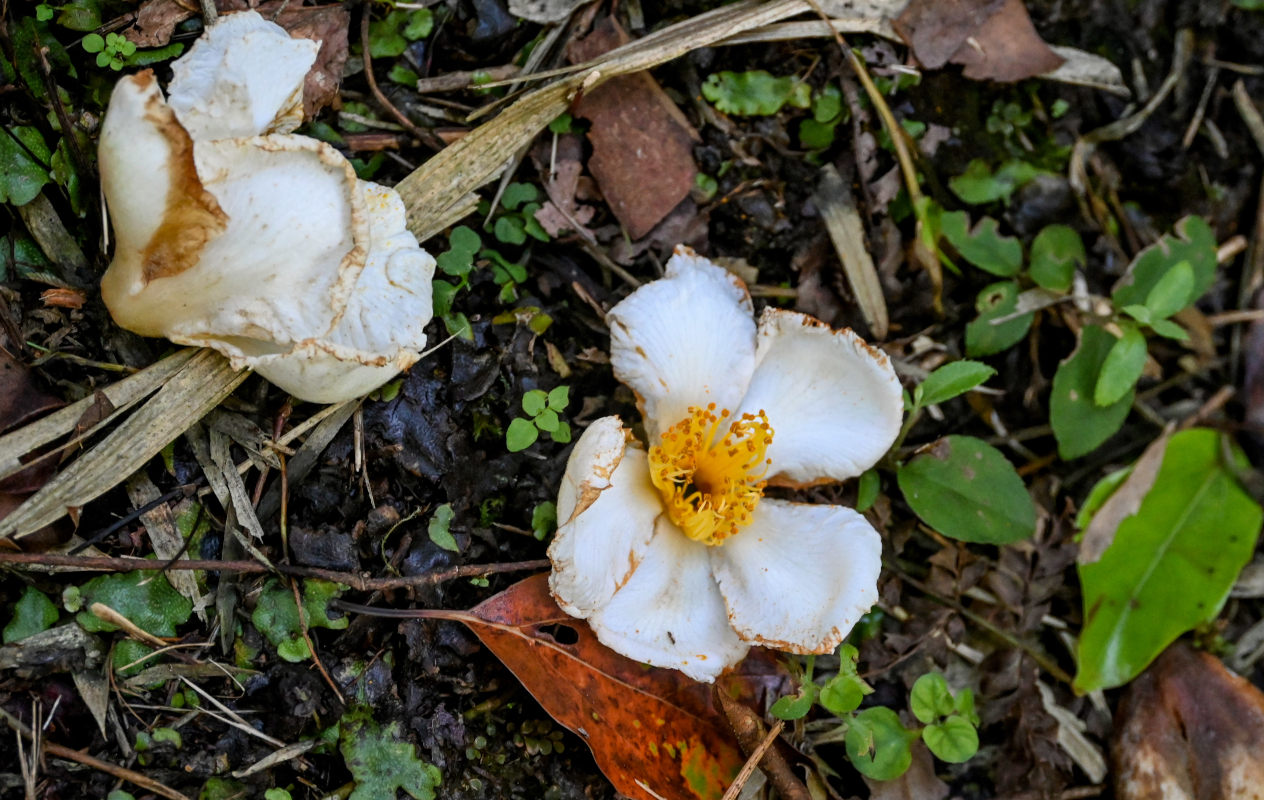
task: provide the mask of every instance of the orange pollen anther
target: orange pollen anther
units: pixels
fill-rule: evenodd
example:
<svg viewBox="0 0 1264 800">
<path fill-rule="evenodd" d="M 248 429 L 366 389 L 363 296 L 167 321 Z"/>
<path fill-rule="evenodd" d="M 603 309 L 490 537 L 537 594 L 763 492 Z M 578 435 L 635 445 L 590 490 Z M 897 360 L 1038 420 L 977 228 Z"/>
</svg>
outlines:
<svg viewBox="0 0 1264 800">
<path fill-rule="evenodd" d="M 649 448 L 650 479 L 661 494 L 669 517 L 689 538 L 710 545 L 717 545 L 749 524 L 767 483 L 764 479 L 771 461 L 765 455 L 774 433 L 763 410 L 731 421 L 728 409 L 718 411 L 714 402 L 704 409 L 690 407 L 688 416 L 663 433 L 659 444 Z"/>
</svg>

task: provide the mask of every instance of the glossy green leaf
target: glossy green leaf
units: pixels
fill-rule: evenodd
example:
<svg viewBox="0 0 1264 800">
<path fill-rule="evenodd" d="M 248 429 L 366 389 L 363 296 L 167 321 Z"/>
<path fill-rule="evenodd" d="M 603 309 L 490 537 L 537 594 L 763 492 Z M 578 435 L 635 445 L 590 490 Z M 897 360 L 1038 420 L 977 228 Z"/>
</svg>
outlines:
<svg viewBox="0 0 1264 800">
<path fill-rule="evenodd" d="M 0 202 L 21 206 L 31 202 L 51 179 L 48 168 L 51 158 L 51 152 L 38 129 L 30 126 L 13 126 L 0 130 Z"/>
<path fill-rule="evenodd" d="M 1216 242 L 1215 235 L 1206 221 L 1198 217 L 1190 216 L 1178 221 L 1174 227 L 1175 235 L 1165 235 L 1157 242 L 1140 252 L 1112 292 L 1112 300 L 1116 308 L 1132 305 L 1147 305 L 1151 293 L 1169 271 L 1183 262 L 1188 264 L 1194 275 L 1194 284 L 1182 307 L 1191 304 L 1210 288 L 1215 279 L 1216 261 Z"/>
<path fill-rule="evenodd" d="M 979 316 L 967 325 L 965 335 L 967 355 L 974 357 L 990 355 L 1007 349 L 1022 340 L 1026 336 L 1035 314 L 1028 312 L 998 323 L 994 321 L 1014 315 L 1020 288 L 1012 281 L 993 283 L 981 291 L 976 300 L 976 306 Z"/>
<path fill-rule="evenodd" d="M 918 734 L 905 728 L 894 711 L 884 706 L 874 706 L 858 713 L 851 721 L 845 735 L 845 746 L 849 759 L 861 773 L 875 780 L 893 780 L 901 776 L 910 766 L 912 758 L 910 746 Z"/>
<path fill-rule="evenodd" d="M 1058 445 L 1061 458 L 1068 460 L 1080 457 L 1092 451 L 1120 429 L 1128 413 L 1135 393 L 1130 388 L 1115 402 L 1107 406 L 1098 406 L 1094 400 L 1099 375 L 1116 338 L 1101 327 L 1089 325 L 1082 328 L 1079 346 L 1058 368 L 1054 376 L 1050 401 L 1050 420 Z"/>
<path fill-rule="evenodd" d="M 798 694 L 781 696 L 770 708 L 769 713 L 776 718 L 784 720 L 795 720 L 800 719 L 806 715 L 816 700 L 819 689 L 815 684 L 810 682 L 804 684 Z"/>
<path fill-rule="evenodd" d="M 960 715 L 948 716 L 942 723 L 929 724 L 922 732 L 922 738 L 929 750 L 938 758 L 949 763 L 961 763 L 967 761 L 977 753 L 979 745 L 978 735 L 974 726 Z"/>
<path fill-rule="evenodd" d="M 963 258 L 975 266 L 999 277 L 1011 277 L 1020 271 L 1023 261 L 1022 246 L 1017 238 L 999 235 L 997 221 L 990 217 L 983 217 L 971 230 L 966 212 L 942 212 L 940 222 L 942 233 Z"/>
<path fill-rule="evenodd" d="M 49 629 L 57 622 L 59 615 L 58 607 L 44 594 L 32 586 L 26 586 L 22 595 L 14 605 L 11 617 L 3 629 L 3 642 L 6 644 L 17 641 Z"/>
<path fill-rule="evenodd" d="M 952 694 L 943 675 L 932 672 L 921 675 L 915 682 L 910 692 L 910 709 L 916 718 L 924 724 L 935 722 L 939 718 L 951 714 L 956 710 Z"/>
<path fill-rule="evenodd" d="M 1117 402 L 1126 394 L 1134 388 L 1143 371 L 1147 357 L 1147 348 L 1145 336 L 1135 327 L 1127 326 L 1123 328 L 1123 335 L 1111 345 L 1103 362 L 1094 390 L 1094 403 L 1099 407 L 1108 407 Z"/>
<path fill-rule="evenodd" d="M 1076 231 L 1066 225 L 1051 225 L 1042 229 L 1032 242 L 1028 271 L 1032 279 L 1041 287 L 1056 291 L 1067 291 L 1073 282 L 1075 268 L 1086 264 L 1086 255 L 1082 240 Z"/>
<path fill-rule="evenodd" d="M 899 469 L 896 478 L 907 503 L 921 519 L 943 534 L 963 541 L 996 544 L 1006 544 L 1029 537 L 1034 532 L 1036 517 L 1035 507 L 1022 481 L 1009 461 L 995 448 L 973 437 L 955 435 L 942 438 L 922 451 Z"/>
<path fill-rule="evenodd" d="M 1235 473 L 1247 465 L 1243 454 L 1225 443 L 1218 431 L 1194 429 L 1175 433 L 1169 441 L 1157 477 L 1135 513 L 1118 524 L 1113 541 L 1097 562 L 1078 565 L 1085 617 L 1077 654 L 1076 691 L 1084 692 L 1123 685 L 1140 673 L 1160 652 L 1185 631 L 1215 619 L 1237 577 L 1254 552 L 1264 512 L 1236 480 Z"/>
<path fill-rule="evenodd" d="M 991 366 L 976 361 L 960 360 L 945 364 L 934 370 L 920 385 L 920 405 L 927 406 L 942 403 L 975 388 L 997 373 Z"/>
<path fill-rule="evenodd" d="M 142 629 L 156 636 L 167 637 L 175 636 L 177 627 L 187 621 L 192 611 L 192 603 L 172 588 L 164 575 L 154 571 L 133 571 L 94 578 L 78 589 L 84 610 L 77 615 L 77 620 L 84 629 L 91 632 L 116 630 L 115 626 L 95 616 L 89 609 L 93 603 L 101 603 L 118 612 Z"/>
</svg>

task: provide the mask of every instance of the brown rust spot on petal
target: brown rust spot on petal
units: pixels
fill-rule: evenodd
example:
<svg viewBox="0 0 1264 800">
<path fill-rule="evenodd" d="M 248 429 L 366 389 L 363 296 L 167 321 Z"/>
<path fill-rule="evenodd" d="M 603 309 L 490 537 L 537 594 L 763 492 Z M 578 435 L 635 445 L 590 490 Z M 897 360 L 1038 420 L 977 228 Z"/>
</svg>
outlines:
<svg viewBox="0 0 1264 800">
<path fill-rule="evenodd" d="M 171 109 L 156 95 L 147 101 L 146 120 L 153 124 L 168 142 L 169 154 L 170 182 L 162 221 L 141 253 L 142 274 L 146 283 L 156 279 L 177 275 L 196 265 L 206 244 L 225 229 L 228 218 L 215 199 L 203 186 L 197 174 L 192 140 Z M 145 71 L 134 78 L 144 87 L 154 80 L 153 71 Z"/>
</svg>

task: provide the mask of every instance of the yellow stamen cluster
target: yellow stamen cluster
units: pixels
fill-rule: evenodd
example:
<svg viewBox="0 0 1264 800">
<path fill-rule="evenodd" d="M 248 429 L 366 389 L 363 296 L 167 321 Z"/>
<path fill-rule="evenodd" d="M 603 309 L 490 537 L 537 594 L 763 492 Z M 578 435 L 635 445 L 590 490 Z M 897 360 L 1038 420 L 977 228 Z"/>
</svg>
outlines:
<svg viewBox="0 0 1264 800">
<path fill-rule="evenodd" d="M 731 421 L 728 409 L 717 411 L 713 402 L 705 409 L 690 407 L 688 416 L 662 434 L 661 443 L 650 448 L 649 457 L 651 480 L 662 496 L 669 517 L 691 539 L 710 545 L 717 545 L 749 523 L 765 487 L 764 477 L 771 462 L 765 455 L 774 433 L 763 410 Z"/>
</svg>

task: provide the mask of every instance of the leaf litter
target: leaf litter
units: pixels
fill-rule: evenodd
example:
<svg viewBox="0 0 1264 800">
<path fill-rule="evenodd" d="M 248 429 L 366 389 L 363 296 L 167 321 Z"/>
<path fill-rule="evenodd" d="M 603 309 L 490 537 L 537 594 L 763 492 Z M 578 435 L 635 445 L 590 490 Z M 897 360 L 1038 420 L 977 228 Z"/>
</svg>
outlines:
<svg viewBox="0 0 1264 800">
<path fill-rule="evenodd" d="M 1259 97 L 1260 18 L 1241 3 L 1201 18 L 1195 35 L 1210 60 L 1191 61 L 1148 5 L 1126 19 L 1039 2 L 822 4 L 857 45 L 905 137 L 937 137 L 918 165 L 927 196 L 954 218 L 933 245 L 952 262 L 937 285 L 906 254 L 926 213 L 900 191 L 892 138 L 855 75 L 802 2 L 705 10 L 684 5 L 669 17 L 631 5 L 610 23 L 599 7 L 511 3 L 511 13 L 569 25 L 539 40 L 540 53 L 514 92 L 477 86 L 544 29 L 511 23 L 495 3 L 432 7 L 439 25 L 371 65 L 383 94 L 367 92 L 350 19 L 385 20 L 385 8 L 276 4 L 283 26 L 308 18 L 325 44 L 315 77 L 325 93 L 313 131 L 351 156 L 363 177 L 404 186 L 415 231 L 440 251 L 450 225 L 491 219 L 453 303 L 470 329 L 371 399 L 324 412 L 291 403 L 263 383 L 118 332 L 102 314 L 88 269 L 46 233 L 51 217 L 97 271 L 109 259 L 74 193 L 69 152 L 88 147 L 112 73 L 75 48 L 79 34 L 131 24 L 118 4 L 89 2 L 7 11 L 16 104 L 2 120 L 28 146 L 15 156 L 40 190 L 5 229 L 1 318 L 14 356 L 64 408 L 0 433 L 0 469 L 10 476 L 43 447 L 44 497 L 0 523 L 23 529 L 58 518 L 70 543 L 5 566 L 0 697 L 10 728 L 46 727 L 39 780 L 69 796 L 106 796 L 119 779 L 167 796 L 404 791 L 416 796 L 717 796 L 770 730 L 766 709 L 809 669 L 829 680 L 838 657 L 763 659 L 733 677 L 762 734 L 734 738 L 711 696 L 673 674 L 614 661 L 582 625 L 551 608 L 540 577 L 512 585 L 516 565 L 538 565 L 568 446 L 545 436 L 511 454 L 503 433 L 529 393 L 569 386 L 572 428 L 611 412 L 635 419 L 636 398 L 613 382 L 602 351 L 604 310 L 657 272 L 656 263 L 681 240 L 756 268 L 755 303 L 808 308 L 831 324 L 874 328 L 884 306 L 889 334 L 877 337 L 913 392 L 938 370 L 976 358 L 996 373 L 984 383 L 947 381 L 962 365 L 928 382 L 890 459 L 858 483 L 802 489 L 804 499 L 845 504 L 861 497 L 885 539 L 881 600 L 856 633 L 870 708 L 893 708 L 900 726 L 916 725 L 906 697 L 918 678 L 942 670 L 953 690 L 975 690 L 983 750 L 960 765 L 936 760 L 918 744 L 901 778 L 867 785 L 848 762 L 837 716 L 819 706 L 768 742 L 760 767 L 792 781 L 748 779 L 747 791 L 936 798 L 977 788 L 988 796 L 1126 796 L 1127 760 L 1156 747 L 1181 783 L 1215 755 L 1184 756 L 1168 722 L 1130 722 L 1128 709 L 1172 708 L 1171 663 L 1183 657 L 1198 689 L 1227 684 L 1233 689 L 1179 708 L 1179 729 L 1226 731 L 1223 710 L 1251 706 L 1247 684 L 1218 677 L 1219 660 L 1171 648 L 1126 690 L 1075 695 L 1069 676 L 1094 665 L 1083 640 L 1095 612 L 1075 576 L 1078 530 L 1107 558 L 1152 511 L 1164 453 L 1146 450 L 1174 422 L 1204 444 L 1190 464 L 1248 518 L 1259 479 L 1227 439 L 1258 458 L 1258 349 L 1232 332 L 1252 317 L 1258 264 L 1215 260 L 1237 234 L 1257 239 L 1250 136 L 1224 92 L 1241 75 L 1241 95 Z M 1207 591 L 1190 641 L 1223 656 L 1252 681 L 1261 682 L 1259 596 L 1229 591 L 1255 540 L 1249 524 L 1224 516 L 1169 530 L 1200 565 L 1221 531 L 1245 537 Z M 998 518 L 1020 533 L 984 537 L 917 504 L 919 450 L 948 436 L 959 452 L 985 454 L 998 493 L 1030 504 Z M 809 107 L 782 101 L 761 117 L 727 114 L 700 91 L 710 76 L 758 72 L 801 86 Z M 505 181 L 540 186 L 542 239 L 506 240 L 494 232 L 529 223 L 487 190 L 479 218 L 474 194 L 530 146 L 531 157 Z M 577 113 L 603 90 L 616 110 L 644 94 L 650 116 L 682 124 L 675 134 L 647 137 L 650 168 L 632 160 L 616 115 Z M 620 738 L 654 712 L 684 713 L 709 746 L 664 736 L 657 760 L 634 760 L 648 740 Z M 200 25 L 195 6 L 150 0 L 140 13 L 162 17 L 148 48 L 189 41 Z M 618 24 L 629 43 L 576 68 L 560 63 L 566 44 Z M 474 635 L 443 619 L 388 620 L 338 611 L 335 596 L 380 607 L 430 610 L 471 624 Z M 850 195 L 846 240 L 825 225 L 843 194 L 820 195 L 822 168 L 837 170 Z M 1100 365 L 1142 336 L 1146 368 L 1105 382 Z M 395 125 L 385 102 L 452 143 L 437 156 Z M 414 82 L 459 72 L 471 78 L 419 103 Z M 91 571 L 94 558 L 156 556 L 113 577 Z M 203 425 L 179 436 L 216 405 L 249 425 Z M 11 750 L 0 762 L 5 787 L 23 785 L 23 765 Z M 106 601 L 118 624 L 96 622 L 75 592 Z M 1001 83 L 1040 73 L 1105 90 L 1087 94 L 1051 82 Z M 73 277 L 84 306 L 43 293 Z M 1115 64 L 1127 65 L 1143 112 L 1121 105 L 1128 90 Z M 839 110 L 816 120 L 817 99 L 836 87 Z M 803 134 L 807 118 L 834 131 L 830 145 Z M 162 637 L 163 653 L 145 658 L 135 637 Z M 64 767 L 79 748 L 97 756 L 86 771 Z M 296 587 L 261 572 L 309 570 Z M 1252 377 L 1240 399 L 1230 396 L 1240 369 Z M 454 331 L 442 319 L 427 332 L 436 343 Z M 970 481 L 968 462 L 937 484 Z M 1135 702 L 1156 676 L 1163 696 Z M 250 571 L 209 567 L 254 558 Z M 1122 485 L 1098 482 L 1135 464 Z M 605 135 L 612 173 L 595 154 Z M 398 782 L 375 787 L 384 763 Z M 1091 522 L 1076 512 L 1104 501 Z M 732 36 L 763 44 L 716 46 Z"/>
</svg>

